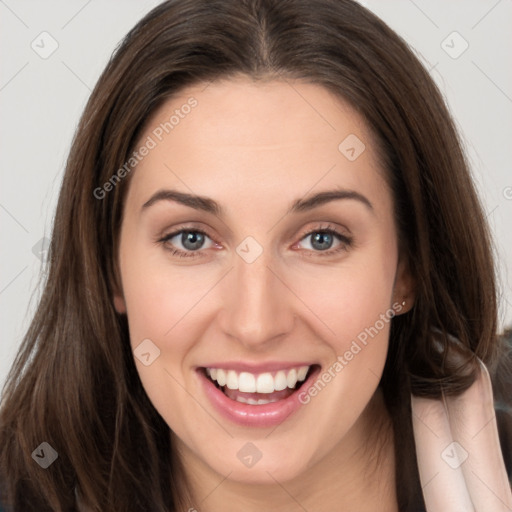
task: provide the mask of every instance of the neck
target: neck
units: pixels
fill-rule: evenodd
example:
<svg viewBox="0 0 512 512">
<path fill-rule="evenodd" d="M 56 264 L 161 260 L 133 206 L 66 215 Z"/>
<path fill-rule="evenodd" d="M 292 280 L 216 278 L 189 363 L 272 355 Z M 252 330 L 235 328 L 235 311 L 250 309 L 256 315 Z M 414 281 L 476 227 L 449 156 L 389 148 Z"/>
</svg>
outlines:
<svg viewBox="0 0 512 512">
<path fill-rule="evenodd" d="M 385 512 L 398 512 L 395 485 L 395 463 L 392 425 L 381 394 L 378 390 L 354 426 L 329 454 L 305 472 L 288 481 L 269 484 L 255 484 L 233 481 L 217 473 L 200 461 L 181 444 L 180 448 L 183 468 L 193 502 L 201 512 L 233 512 L 241 510 L 245 512 L 307 510 L 311 512 L 330 510 L 367 512 L 378 510 Z M 182 512 L 193 511 L 188 505 Z"/>
</svg>

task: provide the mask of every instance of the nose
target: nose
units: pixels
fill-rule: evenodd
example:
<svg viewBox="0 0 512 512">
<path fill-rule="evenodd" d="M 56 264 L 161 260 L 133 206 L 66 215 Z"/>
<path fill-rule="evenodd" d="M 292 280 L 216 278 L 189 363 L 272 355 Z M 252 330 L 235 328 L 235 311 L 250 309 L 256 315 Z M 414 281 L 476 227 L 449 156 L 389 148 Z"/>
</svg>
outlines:
<svg viewBox="0 0 512 512">
<path fill-rule="evenodd" d="M 236 255 L 233 269 L 224 281 L 222 292 L 225 298 L 222 302 L 223 308 L 219 314 L 220 324 L 225 335 L 234 338 L 248 349 L 255 350 L 267 350 L 269 344 L 275 344 L 279 336 L 283 337 L 293 329 L 294 319 L 294 295 L 285 282 L 284 276 L 280 275 L 264 251 L 254 262 L 248 263 Z"/>
</svg>

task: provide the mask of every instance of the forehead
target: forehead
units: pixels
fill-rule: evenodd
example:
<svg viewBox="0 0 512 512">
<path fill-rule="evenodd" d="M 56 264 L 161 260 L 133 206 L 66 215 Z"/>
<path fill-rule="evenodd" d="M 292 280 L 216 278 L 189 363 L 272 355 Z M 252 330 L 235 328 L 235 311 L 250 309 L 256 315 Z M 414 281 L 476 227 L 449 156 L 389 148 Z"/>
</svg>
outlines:
<svg viewBox="0 0 512 512">
<path fill-rule="evenodd" d="M 233 78 L 228 80 L 198 84 L 185 89 L 164 103 L 151 117 L 136 147 L 140 146 L 151 139 L 152 148 L 136 167 L 132 180 L 130 195 L 144 197 L 165 186 L 171 187 L 226 199 L 235 194 L 239 200 L 244 197 L 249 201 L 260 193 L 271 202 L 270 192 L 284 199 L 290 193 L 290 200 L 313 189 L 340 186 L 375 194 L 385 185 L 373 137 L 361 116 L 348 104 L 319 85 L 296 81 L 254 82 L 247 78 Z"/>
</svg>

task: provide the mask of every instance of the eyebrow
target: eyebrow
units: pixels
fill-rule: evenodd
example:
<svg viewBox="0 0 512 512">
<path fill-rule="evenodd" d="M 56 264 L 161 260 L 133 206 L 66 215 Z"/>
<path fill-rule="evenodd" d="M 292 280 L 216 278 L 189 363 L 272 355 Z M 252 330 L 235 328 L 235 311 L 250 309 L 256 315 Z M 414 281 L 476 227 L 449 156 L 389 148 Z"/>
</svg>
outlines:
<svg viewBox="0 0 512 512">
<path fill-rule="evenodd" d="M 163 201 L 172 201 L 197 210 L 204 211 L 222 218 L 223 215 L 223 209 L 220 204 L 211 198 L 203 196 L 195 195 L 168 189 L 158 190 L 152 197 L 141 206 L 143 211 L 156 203 Z M 366 206 L 370 211 L 374 211 L 372 203 L 363 195 L 356 191 L 343 189 L 337 189 L 333 190 L 323 191 L 312 196 L 295 200 L 292 204 L 287 213 L 288 214 L 308 211 L 327 203 L 336 200 L 355 200 Z"/>
</svg>

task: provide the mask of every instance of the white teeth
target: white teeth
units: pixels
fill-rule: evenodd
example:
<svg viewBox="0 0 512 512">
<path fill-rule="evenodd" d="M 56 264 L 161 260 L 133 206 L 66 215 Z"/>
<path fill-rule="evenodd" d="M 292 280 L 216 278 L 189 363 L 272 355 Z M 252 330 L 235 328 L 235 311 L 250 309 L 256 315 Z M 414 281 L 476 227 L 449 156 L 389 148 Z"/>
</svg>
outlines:
<svg viewBox="0 0 512 512">
<path fill-rule="evenodd" d="M 247 399 L 241 396 L 237 396 L 235 400 L 238 402 L 247 404 L 252 405 L 262 405 L 275 402 L 278 400 L 269 400 L 261 399 L 257 400 L 253 399 Z"/>
<path fill-rule="evenodd" d="M 297 382 L 297 371 L 294 369 L 293 369 L 289 371 L 287 377 L 287 383 L 289 388 L 294 388 Z"/>
<path fill-rule="evenodd" d="M 279 391 L 284 390 L 288 386 L 287 382 L 286 373 L 283 371 L 278 371 L 274 379 L 274 387 L 275 391 Z"/>
<path fill-rule="evenodd" d="M 217 374 L 216 379 L 219 385 L 220 386 L 224 386 L 226 383 L 226 375 L 225 371 L 221 369 L 217 369 Z"/>
<path fill-rule="evenodd" d="M 227 373 L 226 382 L 226 386 L 230 389 L 238 389 L 238 376 L 236 372 L 230 369 Z"/>
<path fill-rule="evenodd" d="M 239 376 L 238 381 L 238 389 L 243 392 L 253 393 L 256 392 L 256 380 L 254 375 L 250 373 L 246 372 L 242 372 Z"/>
<path fill-rule="evenodd" d="M 304 381 L 310 367 L 308 365 L 287 370 L 279 370 L 274 375 L 269 372 L 263 373 L 256 375 L 249 372 L 243 372 L 239 373 L 233 370 L 226 370 L 218 368 L 207 368 L 206 373 L 212 380 L 217 382 L 221 387 L 226 385 L 228 389 L 239 390 L 242 392 L 253 393 L 255 392 L 268 394 L 288 388 L 294 389 L 298 381 L 300 382 Z M 251 404 L 250 398 L 248 402 L 253 406 L 259 403 L 253 399 L 255 403 Z"/>
<path fill-rule="evenodd" d="M 256 391 L 259 393 L 271 393 L 275 391 L 274 384 L 274 379 L 270 373 L 265 373 L 258 375 L 256 382 Z"/>
<path fill-rule="evenodd" d="M 306 377 L 309 367 L 307 366 L 303 366 L 302 368 L 301 366 L 297 372 L 297 380 L 300 381 L 304 381 Z M 212 378 L 214 378 L 213 375 Z"/>
</svg>

